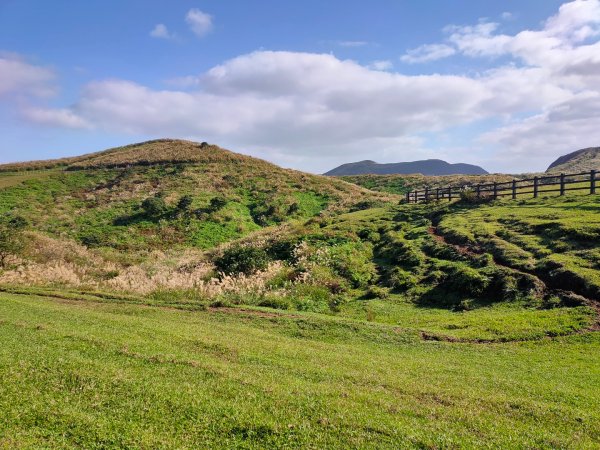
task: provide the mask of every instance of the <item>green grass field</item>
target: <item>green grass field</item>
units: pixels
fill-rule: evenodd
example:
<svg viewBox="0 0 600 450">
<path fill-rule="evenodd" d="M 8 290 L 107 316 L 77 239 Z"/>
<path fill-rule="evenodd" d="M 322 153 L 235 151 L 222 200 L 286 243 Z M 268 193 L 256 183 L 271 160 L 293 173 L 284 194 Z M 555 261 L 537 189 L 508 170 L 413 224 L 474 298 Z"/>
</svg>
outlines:
<svg viewBox="0 0 600 450">
<path fill-rule="evenodd" d="M 302 313 L 286 314 L 237 310 L 184 311 L 168 308 L 98 302 L 64 300 L 13 294 L 0 294 L 0 448 L 471 448 L 597 448 L 600 444 L 600 366 L 597 353 L 600 337 L 596 332 L 524 343 L 472 344 L 423 341 L 418 333 L 399 328 Z"/>
</svg>

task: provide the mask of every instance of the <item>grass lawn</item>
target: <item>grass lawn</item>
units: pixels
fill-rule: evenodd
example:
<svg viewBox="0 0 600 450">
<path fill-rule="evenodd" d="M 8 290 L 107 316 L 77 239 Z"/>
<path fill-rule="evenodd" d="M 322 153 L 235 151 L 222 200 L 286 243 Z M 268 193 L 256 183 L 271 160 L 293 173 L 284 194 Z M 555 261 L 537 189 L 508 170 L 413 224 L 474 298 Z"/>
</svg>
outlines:
<svg viewBox="0 0 600 450">
<path fill-rule="evenodd" d="M 118 303 L 52 299 L 38 296 L 0 293 L 0 447 L 13 448 L 477 448 L 598 448 L 600 444 L 600 333 L 586 333 L 535 341 L 494 344 L 473 344 L 423 341 L 417 331 L 405 328 L 302 313 L 281 314 L 231 309 L 192 311 Z"/>
</svg>

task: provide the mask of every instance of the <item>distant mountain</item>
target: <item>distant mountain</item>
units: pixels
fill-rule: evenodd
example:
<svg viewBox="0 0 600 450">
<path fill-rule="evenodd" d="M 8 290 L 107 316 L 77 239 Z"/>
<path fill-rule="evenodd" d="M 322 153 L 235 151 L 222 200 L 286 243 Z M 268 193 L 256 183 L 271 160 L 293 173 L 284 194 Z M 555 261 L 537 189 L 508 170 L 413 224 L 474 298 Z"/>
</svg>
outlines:
<svg viewBox="0 0 600 450">
<path fill-rule="evenodd" d="M 593 169 L 600 170 L 600 147 L 591 147 L 576 151 L 560 157 L 550 165 L 546 171 L 548 173 L 568 173 L 589 171 Z"/>
<path fill-rule="evenodd" d="M 369 160 L 344 164 L 336 168 L 329 171 L 324 175 L 335 176 L 340 176 L 370 174 L 384 175 L 399 174 L 421 174 L 430 176 L 445 175 L 483 175 L 489 173 L 479 166 L 463 163 L 451 164 L 445 161 L 437 159 L 421 160 L 421 161 L 382 164 Z"/>
</svg>

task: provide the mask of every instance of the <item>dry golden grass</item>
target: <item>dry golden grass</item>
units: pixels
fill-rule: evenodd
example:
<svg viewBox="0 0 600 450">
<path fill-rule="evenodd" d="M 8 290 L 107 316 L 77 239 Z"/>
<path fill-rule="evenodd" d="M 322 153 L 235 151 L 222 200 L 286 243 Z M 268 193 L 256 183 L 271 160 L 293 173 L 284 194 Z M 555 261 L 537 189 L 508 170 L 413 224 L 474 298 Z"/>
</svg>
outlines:
<svg viewBox="0 0 600 450">
<path fill-rule="evenodd" d="M 146 295 L 156 291 L 179 290 L 191 290 L 196 292 L 199 297 L 210 299 L 223 294 L 258 294 L 268 291 L 267 282 L 283 267 L 280 262 L 271 263 L 266 270 L 250 275 L 227 276 L 216 273 L 213 265 L 206 261 L 205 254 L 195 249 L 168 253 L 153 250 L 143 261 L 133 265 L 113 261 L 102 255 L 100 251 L 91 250 L 72 241 L 52 238 L 35 232 L 28 232 L 26 236 L 28 241 L 28 246 L 23 258 L 13 258 L 9 262 L 13 267 L 8 270 L 0 271 L 0 284 L 31 286 L 47 286 L 91 289 L 142 295 Z"/>
</svg>

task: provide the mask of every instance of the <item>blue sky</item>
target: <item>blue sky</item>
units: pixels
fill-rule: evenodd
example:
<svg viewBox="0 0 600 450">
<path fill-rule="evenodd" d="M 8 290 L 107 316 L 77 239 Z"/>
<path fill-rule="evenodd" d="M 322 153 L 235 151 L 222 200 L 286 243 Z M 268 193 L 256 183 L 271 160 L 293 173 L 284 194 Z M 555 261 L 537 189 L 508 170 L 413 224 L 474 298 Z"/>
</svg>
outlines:
<svg viewBox="0 0 600 450">
<path fill-rule="evenodd" d="M 66 1 L 0 0 L 0 162 L 68 156 L 157 137 L 176 137 L 213 142 L 236 151 L 258 156 L 288 167 L 319 173 L 344 162 L 368 159 L 385 162 L 432 158 L 481 164 L 489 171 L 521 172 L 543 170 L 555 157 L 582 147 L 600 145 L 596 121 L 600 111 L 600 43 L 600 0 L 440 1 L 252 1 Z"/>
</svg>

